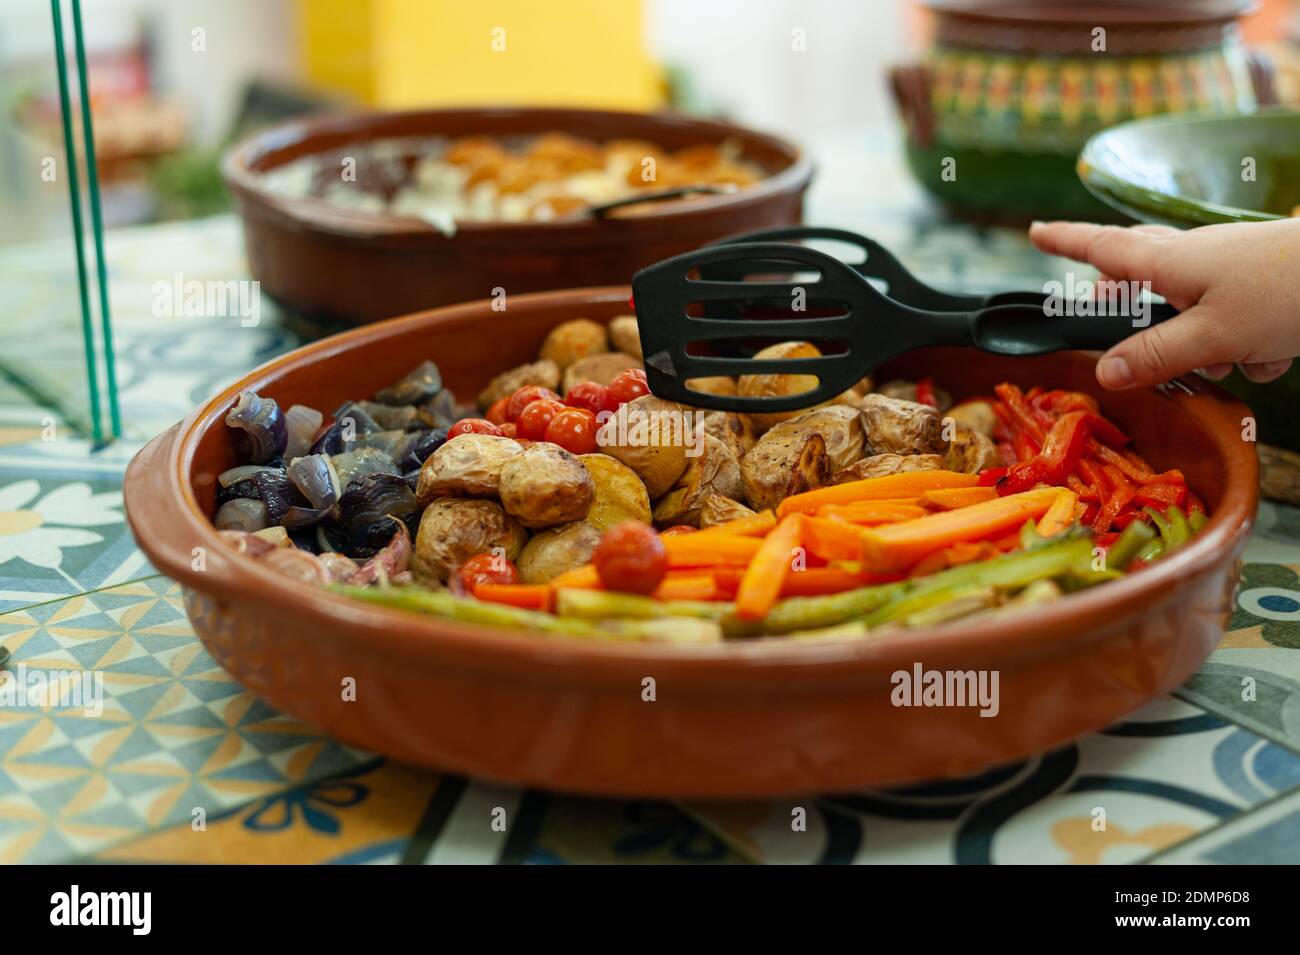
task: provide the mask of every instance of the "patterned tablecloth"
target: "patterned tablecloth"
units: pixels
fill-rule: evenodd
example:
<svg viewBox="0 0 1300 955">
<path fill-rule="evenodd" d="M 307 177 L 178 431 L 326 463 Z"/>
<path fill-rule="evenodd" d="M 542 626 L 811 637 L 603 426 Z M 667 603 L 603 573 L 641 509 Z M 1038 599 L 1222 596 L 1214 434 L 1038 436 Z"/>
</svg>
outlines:
<svg viewBox="0 0 1300 955">
<path fill-rule="evenodd" d="M 120 487 L 123 468 L 141 442 L 176 421 L 218 386 L 316 332 L 271 314 L 253 329 L 227 317 L 159 319 L 149 309 L 152 284 L 174 276 L 229 279 L 244 274 L 237 222 L 221 218 L 110 234 L 108 245 L 123 408 L 131 439 L 100 452 L 52 423 L 49 413 L 0 380 L 0 643 L 27 672 L 81 672 L 103 681 L 102 713 L 0 698 L 0 862 L 106 861 L 443 862 L 1066 862 L 1299 861 L 1300 842 L 1300 510 L 1265 504 L 1250 545 L 1237 610 L 1221 647 L 1184 687 L 1119 724 L 1056 751 L 968 779 L 849 796 L 721 805 L 592 800 L 503 788 L 407 768 L 341 745 L 257 700 L 220 669 L 198 643 L 183 613 L 178 589 L 144 560 L 124 523 Z M 822 140 L 810 220 L 867 230 L 934 283 L 965 289 L 1038 288 L 1055 264 L 1033 253 L 1017 233 L 979 231 L 944 223 L 923 205 L 891 150 L 847 134 Z M 0 314 L 5 336 L 39 328 L 39 313 Z M 24 256 L 23 282 L 53 281 Z M 805 831 L 790 826 L 795 807 L 807 809 Z M 1097 808 L 1105 809 L 1105 831 L 1094 828 Z"/>
</svg>

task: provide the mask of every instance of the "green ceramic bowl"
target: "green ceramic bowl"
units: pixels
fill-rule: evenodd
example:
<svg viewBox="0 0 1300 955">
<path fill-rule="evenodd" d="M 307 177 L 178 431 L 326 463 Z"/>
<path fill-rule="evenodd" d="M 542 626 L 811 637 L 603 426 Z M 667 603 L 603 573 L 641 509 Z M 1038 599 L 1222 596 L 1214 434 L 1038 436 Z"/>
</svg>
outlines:
<svg viewBox="0 0 1300 955">
<path fill-rule="evenodd" d="M 1185 228 L 1214 223 L 1269 220 L 1287 216 L 1300 204 L 1300 112 L 1270 108 L 1250 114 L 1225 116 L 1169 115 L 1127 122 L 1098 133 L 1087 142 L 1077 163 L 1078 176 L 1089 191 L 1110 206 L 1138 220 Z"/>
</svg>

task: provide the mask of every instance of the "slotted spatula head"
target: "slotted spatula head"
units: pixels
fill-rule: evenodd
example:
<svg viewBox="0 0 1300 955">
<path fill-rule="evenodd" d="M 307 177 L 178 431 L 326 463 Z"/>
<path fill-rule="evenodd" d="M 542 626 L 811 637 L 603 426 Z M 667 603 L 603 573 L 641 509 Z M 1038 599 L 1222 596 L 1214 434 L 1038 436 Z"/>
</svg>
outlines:
<svg viewBox="0 0 1300 955">
<path fill-rule="evenodd" d="M 892 321 L 876 322 L 865 319 L 873 309 L 888 310 L 892 304 L 841 261 L 816 250 L 779 241 L 711 246 L 660 262 L 635 274 L 632 286 L 649 387 L 655 395 L 690 405 L 735 412 L 774 412 L 805 408 L 833 398 L 855 384 L 869 369 L 869 356 L 891 357 L 900 350 L 890 343 Z M 705 394 L 688 386 L 692 379 L 755 374 L 791 374 L 816 376 L 816 387 L 798 394 L 767 397 Z M 811 341 L 823 349 L 822 357 L 755 360 L 752 355 L 766 345 L 785 341 Z"/>
</svg>

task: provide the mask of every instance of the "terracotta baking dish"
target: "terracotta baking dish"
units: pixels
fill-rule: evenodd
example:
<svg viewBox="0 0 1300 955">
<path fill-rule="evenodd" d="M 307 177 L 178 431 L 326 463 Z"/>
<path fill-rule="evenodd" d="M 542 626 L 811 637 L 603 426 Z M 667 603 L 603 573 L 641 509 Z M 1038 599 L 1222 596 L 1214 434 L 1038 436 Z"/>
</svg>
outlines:
<svg viewBox="0 0 1300 955">
<path fill-rule="evenodd" d="M 795 144 L 731 124 L 670 115 L 555 108 L 466 109 L 342 115 L 294 121 L 267 129 L 231 149 L 223 161 L 223 173 L 243 221 L 250 271 L 265 293 L 290 308 L 323 318 L 362 323 L 456 302 L 489 297 L 500 287 L 508 294 L 622 282 L 640 268 L 732 233 L 801 222 L 803 194 L 812 176 L 812 164 Z M 671 149 L 732 139 L 742 144 L 743 154 L 770 174 L 759 183 L 728 195 L 706 196 L 641 205 L 633 214 L 545 223 L 463 223 L 450 238 L 420 219 L 342 209 L 318 199 L 277 196 L 264 189 L 258 174 L 302 156 L 381 139 L 465 135 L 520 136 L 558 130 L 602 142 L 616 138 L 641 138 Z"/>
<path fill-rule="evenodd" d="M 471 396 L 494 372 L 531 359 L 549 328 L 578 314 L 605 319 L 626 310 L 626 286 L 520 296 L 502 314 L 483 301 L 439 309 L 344 333 L 297 350 L 250 373 L 145 447 L 129 466 L 125 486 L 127 514 L 140 546 L 159 569 L 183 583 L 188 614 L 205 646 L 238 680 L 268 701 L 350 743 L 413 763 L 514 783 L 592 794 L 709 797 L 743 797 L 839 790 L 964 774 L 1043 750 L 1107 724 L 1184 682 L 1219 641 L 1257 502 L 1257 463 L 1253 446 L 1239 438 L 1245 407 L 1207 383 L 1196 381 L 1193 393 L 1098 394 L 1085 352 L 1015 360 L 944 348 L 905 356 L 886 373 L 930 374 L 959 397 L 986 393 L 1002 379 L 1096 392 L 1105 413 L 1128 431 L 1155 467 L 1180 467 L 1214 514 L 1202 534 L 1181 552 L 1132 577 L 1072 596 L 1027 615 L 886 636 L 858 643 L 796 645 L 775 640 L 702 647 L 594 643 L 474 627 L 362 605 L 267 575 L 223 545 L 210 525 L 216 474 L 240 462 L 223 418 L 243 389 L 328 410 L 395 380 L 426 355 L 437 360 L 450 387 Z M 928 669 L 997 669 L 1001 711 L 984 719 L 973 709 L 893 707 L 890 676 L 917 663 Z M 343 702 L 340 689 L 346 677 L 356 679 L 356 702 Z M 655 701 L 643 701 L 644 679 L 655 680 Z"/>
</svg>

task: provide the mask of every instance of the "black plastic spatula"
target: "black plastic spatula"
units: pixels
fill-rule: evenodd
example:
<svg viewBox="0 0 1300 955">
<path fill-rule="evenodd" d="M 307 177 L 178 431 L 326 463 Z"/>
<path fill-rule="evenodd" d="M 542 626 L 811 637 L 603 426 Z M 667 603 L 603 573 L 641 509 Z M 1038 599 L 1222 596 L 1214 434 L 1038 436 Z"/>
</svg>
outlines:
<svg viewBox="0 0 1300 955">
<path fill-rule="evenodd" d="M 1002 355 L 1033 355 L 1068 349 L 1106 349 L 1150 324 L 1170 319 L 1178 312 L 1168 305 L 1144 302 L 1139 323 L 1129 311 L 1097 314 L 1106 303 L 1097 301 L 1089 314 L 1073 314 L 1079 304 L 1038 293 L 1003 293 L 986 297 L 948 294 L 932 289 L 909 274 L 891 254 L 869 239 L 839 230 L 799 227 L 746 235 L 660 262 L 635 274 L 632 287 L 649 387 L 655 395 L 699 407 L 736 412 L 776 412 L 808 407 L 835 397 L 880 365 L 903 352 L 927 346 L 967 346 Z M 710 394 L 687 387 L 691 379 L 754 374 L 792 374 L 816 376 L 816 387 L 793 395 L 747 396 Z M 812 341 L 823 352 L 819 358 L 754 359 L 753 354 L 766 345 L 783 341 Z M 867 259 L 853 266 L 792 240 L 844 241 L 863 248 Z M 872 279 L 888 287 L 888 295 L 874 286 Z"/>
</svg>

